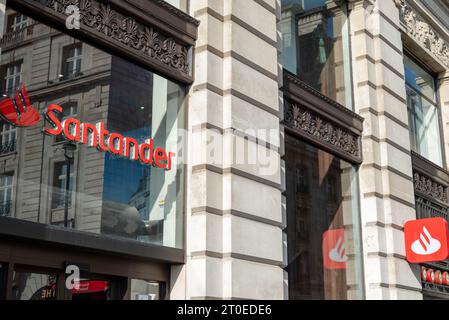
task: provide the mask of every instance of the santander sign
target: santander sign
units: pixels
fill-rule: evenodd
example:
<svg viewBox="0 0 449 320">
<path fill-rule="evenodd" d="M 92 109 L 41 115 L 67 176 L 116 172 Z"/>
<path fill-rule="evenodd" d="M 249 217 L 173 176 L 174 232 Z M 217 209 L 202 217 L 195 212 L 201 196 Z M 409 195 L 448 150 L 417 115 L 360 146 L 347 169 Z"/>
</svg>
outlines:
<svg viewBox="0 0 449 320">
<path fill-rule="evenodd" d="M 46 118 L 52 126 L 44 128 L 44 133 L 54 136 L 63 135 L 67 140 L 86 145 L 90 147 L 96 148 L 100 151 L 106 152 L 140 162 L 147 165 L 151 165 L 168 171 L 172 170 L 173 157 L 177 154 L 168 152 L 162 148 L 155 148 L 153 139 L 149 139 L 141 144 L 134 138 L 126 137 L 118 133 L 111 132 L 106 129 L 103 122 L 99 122 L 95 124 L 87 123 L 82 123 L 78 120 L 74 118 L 68 118 L 61 122 L 58 115 L 62 114 L 63 110 L 61 106 L 54 104 L 50 104 L 47 109 Z"/>
<path fill-rule="evenodd" d="M 129 137 L 125 137 L 119 133 L 109 132 L 105 127 L 104 123 L 100 122 L 95 124 L 83 123 L 74 118 L 69 118 L 61 122 L 58 116 L 62 115 L 63 109 L 60 105 L 52 104 L 47 108 L 46 117 L 51 126 L 44 128 L 44 133 L 54 136 L 63 135 L 67 140 L 86 145 L 96 148 L 101 151 L 128 158 L 131 160 L 138 161 L 146 165 L 151 165 L 168 171 L 172 170 L 172 164 L 175 153 L 168 152 L 162 148 L 155 148 L 153 139 L 149 139 L 141 144 L 135 139 Z M 27 92 L 25 86 L 22 84 L 17 90 L 13 98 L 6 98 L 0 101 L 0 117 L 9 124 L 16 127 L 32 127 L 38 125 L 40 121 L 40 116 L 37 108 L 32 106 Z"/>
</svg>

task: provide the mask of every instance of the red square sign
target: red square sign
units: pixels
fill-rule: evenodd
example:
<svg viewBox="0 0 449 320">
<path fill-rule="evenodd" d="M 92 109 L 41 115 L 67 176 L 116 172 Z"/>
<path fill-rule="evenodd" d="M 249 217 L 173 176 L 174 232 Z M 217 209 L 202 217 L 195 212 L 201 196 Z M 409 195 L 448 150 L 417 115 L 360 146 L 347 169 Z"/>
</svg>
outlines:
<svg viewBox="0 0 449 320">
<path fill-rule="evenodd" d="M 429 218 L 431 219 L 426 219 L 410 221 L 405 224 L 404 228 L 406 251 L 407 260 L 411 263 L 419 263 L 443 261 L 449 258 L 449 235 L 448 224 L 446 220 L 442 218 Z"/>
<path fill-rule="evenodd" d="M 327 230 L 323 235 L 323 257 L 324 267 L 331 270 L 346 269 L 346 265 L 347 257 L 346 252 L 345 233 L 344 229 Z"/>
</svg>

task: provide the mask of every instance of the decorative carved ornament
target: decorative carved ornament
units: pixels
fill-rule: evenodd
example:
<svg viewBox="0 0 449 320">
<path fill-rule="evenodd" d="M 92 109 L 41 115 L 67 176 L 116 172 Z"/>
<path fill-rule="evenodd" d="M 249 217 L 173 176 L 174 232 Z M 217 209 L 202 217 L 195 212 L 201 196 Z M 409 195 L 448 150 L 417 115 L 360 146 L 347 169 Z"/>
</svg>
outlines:
<svg viewBox="0 0 449 320">
<path fill-rule="evenodd" d="M 448 202 L 448 188 L 423 175 L 419 173 L 415 172 L 414 175 L 414 185 L 415 191 L 423 194 L 431 198 L 447 204 Z"/>
<path fill-rule="evenodd" d="M 396 0 L 400 7 L 401 21 L 405 24 L 407 32 L 415 41 L 441 61 L 445 66 L 449 68 L 449 44 L 436 32 L 432 26 L 428 23 L 408 4 L 406 0 Z"/>
<path fill-rule="evenodd" d="M 144 54 L 151 58 L 156 60 L 187 75 L 190 75 L 190 69 L 187 48 L 172 38 L 166 37 L 151 27 L 146 26 L 136 22 L 133 18 L 124 16 L 111 8 L 109 4 L 102 4 L 95 0 L 34 0 L 39 2 L 61 14 L 69 15 L 66 11 L 67 7 L 71 5 L 77 6 L 80 11 L 80 23 L 85 26 L 96 30 L 102 33 L 108 37 Z"/>
<path fill-rule="evenodd" d="M 285 106 L 285 117 L 284 121 L 287 126 L 304 134 L 312 138 L 339 150 L 353 157 L 359 158 L 361 154 L 359 139 L 358 137 L 346 129 L 338 126 L 309 111 L 297 104 L 293 104 L 286 101 Z"/>
</svg>

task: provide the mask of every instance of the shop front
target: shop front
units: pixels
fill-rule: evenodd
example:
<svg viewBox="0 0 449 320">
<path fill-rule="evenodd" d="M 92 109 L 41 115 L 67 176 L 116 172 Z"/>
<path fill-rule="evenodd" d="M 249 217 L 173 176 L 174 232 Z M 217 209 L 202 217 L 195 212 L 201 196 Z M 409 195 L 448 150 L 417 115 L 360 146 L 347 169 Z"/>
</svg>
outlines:
<svg viewBox="0 0 449 320">
<path fill-rule="evenodd" d="M 193 82 L 191 52 L 196 38 L 197 22 L 172 4 L 185 10 L 185 2 L 168 4 L 164 1 L 8 1 L 4 12 L 3 35 L 0 44 L 1 113 L 0 184 L 0 299 L 37 300 L 67 299 L 80 300 L 107 300 L 126 299 L 149 300 L 168 298 L 170 283 L 170 266 L 184 263 L 185 165 L 185 141 L 182 137 L 186 122 L 185 89 Z M 79 287 L 70 287 L 73 268 L 79 273 Z"/>
</svg>

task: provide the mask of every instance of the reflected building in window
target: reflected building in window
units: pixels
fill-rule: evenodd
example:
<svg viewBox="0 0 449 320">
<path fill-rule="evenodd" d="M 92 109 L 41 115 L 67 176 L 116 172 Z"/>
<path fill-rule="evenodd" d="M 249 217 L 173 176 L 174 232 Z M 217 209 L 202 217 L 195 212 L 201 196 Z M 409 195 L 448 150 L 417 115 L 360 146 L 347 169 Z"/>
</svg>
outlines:
<svg viewBox="0 0 449 320">
<path fill-rule="evenodd" d="M 51 125 L 45 118 L 38 125 L 28 128 L 15 128 L 4 122 L 0 134 L 2 148 L 0 156 L 8 173 L 11 172 L 15 186 L 6 188 L 11 195 L 0 204 L 6 208 L 5 213 L 14 218 L 58 226 L 68 225 L 77 230 L 137 240 L 169 247 L 182 248 L 182 196 L 179 170 L 183 168 L 175 163 L 170 171 L 101 151 L 81 144 L 77 145 L 74 158 L 70 165 L 70 174 L 67 174 L 67 160 L 64 155 L 64 146 L 68 141 L 63 135 L 52 137 L 43 134 L 42 127 Z M 62 121 L 72 117 L 83 123 L 104 123 L 108 133 L 116 133 L 134 139 L 139 145 L 152 138 L 156 147 L 176 153 L 178 149 L 178 130 L 184 125 L 182 106 L 185 92 L 181 87 L 143 68 L 88 44 L 75 39 L 44 24 L 33 21 L 8 8 L 6 14 L 6 32 L 0 42 L 2 52 L 0 64 L 3 96 L 11 96 L 22 82 L 29 92 L 32 104 L 44 114 L 51 103 L 59 105 L 64 109 L 58 118 Z"/>
</svg>

